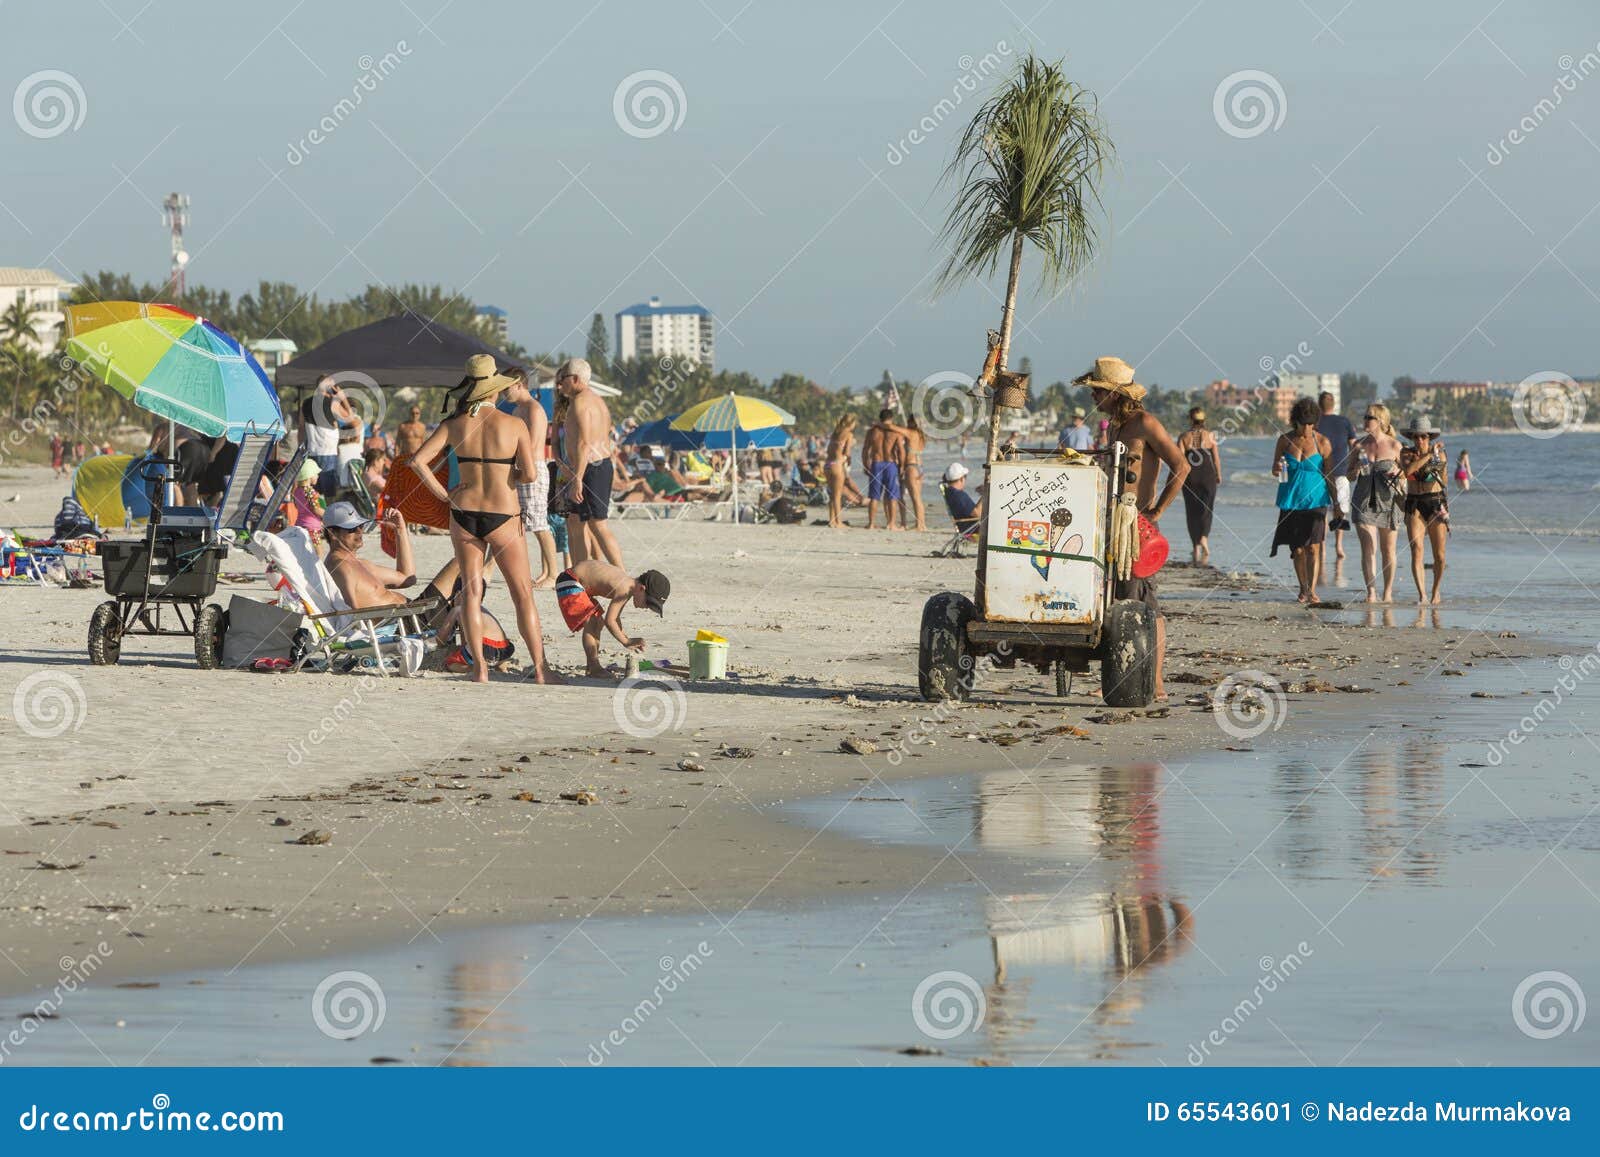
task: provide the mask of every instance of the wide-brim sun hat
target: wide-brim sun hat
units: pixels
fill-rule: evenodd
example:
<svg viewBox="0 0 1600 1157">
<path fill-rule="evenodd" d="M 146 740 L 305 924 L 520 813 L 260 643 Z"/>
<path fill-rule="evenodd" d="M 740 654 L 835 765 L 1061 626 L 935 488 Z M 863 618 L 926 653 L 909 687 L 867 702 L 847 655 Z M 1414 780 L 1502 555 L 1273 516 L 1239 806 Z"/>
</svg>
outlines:
<svg viewBox="0 0 1600 1157">
<path fill-rule="evenodd" d="M 1414 437 L 1418 435 L 1438 436 L 1442 434 L 1442 430 L 1433 419 L 1424 417 L 1415 420 L 1400 432 L 1407 437 Z"/>
<path fill-rule="evenodd" d="M 467 360 L 463 383 L 457 389 L 465 391 L 458 400 L 458 405 L 471 406 L 483 402 L 494 397 L 516 383 L 517 379 L 508 375 L 500 374 L 493 356 L 486 354 L 474 355 Z"/>
<path fill-rule="evenodd" d="M 1092 368 L 1073 380 L 1073 384 L 1124 395 L 1133 401 L 1140 401 L 1146 394 L 1145 387 L 1135 382 L 1134 368 L 1119 356 L 1097 357 Z"/>
</svg>

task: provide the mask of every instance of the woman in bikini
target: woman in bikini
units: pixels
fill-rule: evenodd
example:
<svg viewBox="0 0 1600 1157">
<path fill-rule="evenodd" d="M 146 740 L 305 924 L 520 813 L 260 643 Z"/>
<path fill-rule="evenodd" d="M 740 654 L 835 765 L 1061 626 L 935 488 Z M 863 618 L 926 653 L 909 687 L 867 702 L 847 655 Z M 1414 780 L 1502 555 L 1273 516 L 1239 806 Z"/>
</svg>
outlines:
<svg viewBox="0 0 1600 1157">
<path fill-rule="evenodd" d="M 532 478 L 537 467 L 526 422 L 497 410 L 493 400 L 515 380 L 498 373 L 491 355 L 476 355 L 468 360 L 465 378 L 453 392 L 460 395 L 452 414 L 434 429 L 409 464 L 425 489 L 450 506 L 450 532 L 462 580 L 461 627 L 476 682 L 489 680 L 483 652 L 483 578 L 486 555 L 491 552 L 504 577 L 515 608 L 518 626 L 533 662 L 533 680 L 539 683 L 560 682 L 546 664 L 538 614 L 534 602 L 516 482 Z M 453 491 L 446 491 L 429 467 L 446 450 L 454 450 L 461 480 Z"/>
<path fill-rule="evenodd" d="M 857 417 L 854 412 L 847 412 L 836 423 L 829 442 L 824 472 L 829 492 L 829 526 L 837 528 L 843 526 L 842 513 L 844 502 L 848 498 L 853 506 L 859 504 L 861 496 L 849 475 L 849 463 Z"/>
<path fill-rule="evenodd" d="M 1292 431 L 1279 436 L 1274 448 L 1272 474 L 1280 480 L 1276 502 L 1280 512 L 1270 554 L 1275 556 L 1279 546 L 1289 546 L 1300 589 L 1297 601 L 1313 606 L 1320 602 L 1316 589 L 1320 579 L 1321 546 L 1326 533 L 1326 512 L 1334 490 L 1330 475 L 1332 448 L 1329 440 L 1315 429 L 1321 414 L 1317 401 L 1304 396 L 1296 401 L 1291 411 Z"/>
<path fill-rule="evenodd" d="M 1404 501 L 1405 520 L 1411 554 L 1411 569 L 1418 596 L 1418 604 L 1441 604 L 1441 587 L 1444 570 L 1449 521 L 1446 488 L 1446 460 L 1443 445 L 1437 440 L 1441 430 L 1430 418 L 1421 418 L 1402 434 L 1414 444 L 1401 450 L 1400 469 L 1407 480 L 1408 489 Z M 1433 564 L 1431 598 L 1425 593 L 1423 551 L 1425 539 L 1431 545 Z"/>
<path fill-rule="evenodd" d="M 902 472 L 903 494 L 909 502 L 915 523 L 915 530 L 926 531 L 924 504 L 921 489 L 923 478 L 922 457 L 927 444 L 927 437 L 915 415 L 910 415 L 905 430 L 905 459 Z M 902 509 L 902 524 L 906 523 L 905 513 Z"/>
<path fill-rule="evenodd" d="M 1354 485 L 1352 503 L 1353 518 L 1362 548 L 1362 566 L 1368 603 L 1391 603 L 1395 573 L 1397 534 L 1403 519 L 1404 480 L 1399 468 L 1401 445 L 1395 436 L 1388 407 L 1374 401 L 1365 411 L 1364 434 L 1357 442 L 1348 467 Z M 1377 583 L 1380 566 L 1382 574 L 1382 596 L 1380 600 Z"/>
</svg>

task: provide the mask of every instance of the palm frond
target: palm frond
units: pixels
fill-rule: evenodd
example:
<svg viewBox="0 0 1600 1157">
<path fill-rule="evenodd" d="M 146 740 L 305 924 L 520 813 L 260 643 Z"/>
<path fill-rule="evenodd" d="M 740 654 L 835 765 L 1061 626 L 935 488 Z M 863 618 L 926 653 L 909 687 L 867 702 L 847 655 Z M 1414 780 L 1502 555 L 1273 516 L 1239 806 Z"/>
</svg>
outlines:
<svg viewBox="0 0 1600 1157">
<path fill-rule="evenodd" d="M 981 106 L 963 132 L 944 177 L 956 185 L 954 200 L 940 238 L 950 249 L 935 286 L 941 293 L 974 276 L 991 276 L 1019 235 L 1041 252 L 1041 286 L 1052 290 L 1081 271 L 1091 262 L 1098 242 L 1097 223 L 1103 212 L 1098 182 L 1115 152 L 1092 93 L 1065 78 L 1061 62 L 1047 63 L 1030 54 L 1021 61 L 1013 77 Z"/>
</svg>

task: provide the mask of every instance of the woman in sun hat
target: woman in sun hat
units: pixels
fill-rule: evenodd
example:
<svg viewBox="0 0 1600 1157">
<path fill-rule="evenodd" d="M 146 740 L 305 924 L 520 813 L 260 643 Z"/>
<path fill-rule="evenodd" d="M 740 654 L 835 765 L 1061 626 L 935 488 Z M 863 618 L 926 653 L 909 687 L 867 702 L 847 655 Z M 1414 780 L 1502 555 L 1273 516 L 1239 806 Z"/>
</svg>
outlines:
<svg viewBox="0 0 1600 1157">
<path fill-rule="evenodd" d="M 1411 555 L 1411 568 L 1419 603 L 1440 603 L 1442 578 L 1445 568 L 1446 543 L 1449 527 L 1448 498 L 1446 490 L 1446 455 L 1439 437 L 1442 432 L 1433 418 L 1424 415 L 1415 420 L 1401 433 L 1414 444 L 1401 450 L 1400 469 L 1407 481 L 1407 492 L 1404 501 L 1405 520 Z M 1425 592 L 1423 550 L 1425 541 L 1431 545 L 1433 568 L 1431 596 Z"/>
<path fill-rule="evenodd" d="M 545 661 L 540 624 L 533 596 L 517 482 L 533 478 L 537 467 L 527 423 L 496 408 L 495 399 L 517 379 L 499 372 L 493 357 L 486 354 L 469 357 L 463 381 L 448 394 L 445 405 L 450 415 L 433 430 L 409 463 L 424 488 L 450 506 L 450 532 L 460 570 L 463 590 L 461 616 L 463 640 L 473 661 L 472 679 L 487 682 L 488 670 L 483 653 L 482 579 L 486 553 L 492 553 L 515 606 L 518 625 L 532 661 L 534 682 L 558 682 Z M 461 482 L 449 492 L 432 473 L 431 465 L 446 450 L 454 450 Z"/>
<path fill-rule="evenodd" d="M 1214 433 L 1206 426 L 1204 408 L 1194 407 L 1189 412 L 1190 427 L 1178 440 L 1178 446 L 1184 453 L 1191 469 L 1182 490 L 1188 532 L 1191 539 L 1194 565 L 1209 564 L 1209 536 L 1212 526 L 1216 494 L 1221 480 L 1219 447 Z"/>
</svg>

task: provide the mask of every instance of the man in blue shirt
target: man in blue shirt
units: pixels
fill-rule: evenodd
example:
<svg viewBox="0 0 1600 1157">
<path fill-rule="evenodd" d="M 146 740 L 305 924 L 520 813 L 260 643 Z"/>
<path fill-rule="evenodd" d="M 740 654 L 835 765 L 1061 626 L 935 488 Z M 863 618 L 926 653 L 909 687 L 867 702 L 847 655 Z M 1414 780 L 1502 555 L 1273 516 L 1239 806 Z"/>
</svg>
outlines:
<svg viewBox="0 0 1600 1157">
<path fill-rule="evenodd" d="M 1081 408 L 1074 408 L 1071 414 L 1071 424 L 1062 430 L 1058 442 L 1058 449 L 1070 449 L 1087 454 L 1093 447 L 1094 437 L 1093 432 L 1085 423 L 1086 412 Z"/>
<path fill-rule="evenodd" d="M 1329 509 L 1329 528 L 1333 531 L 1336 559 L 1343 560 L 1345 556 L 1342 540 L 1343 531 L 1349 529 L 1351 485 L 1347 472 L 1349 457 L 1356 433 L 1351 422 L 1335 410 L 1335 398 L 1330 392 L 1322 392 L 1318 399 L 1322 414 L 1316 425 L 1317 432 L 1327 439 L 1331 448 L 1329 472 L 1335 483 L 1334 505 Z M 1324 538 L 1323 550 L 1325 567 L 1326 542 Z"/>
<path fill-rule="evenodd" d="M 955 462 L 948 467 L 944 475 L 945 486 L 944 493 L 947 508 L 958 529 L 968 533 L 975 530 L 981 520 L 981 499 L 976 499 L 965 488 L 969 470 L 962 462 Z"/>
</svg>

